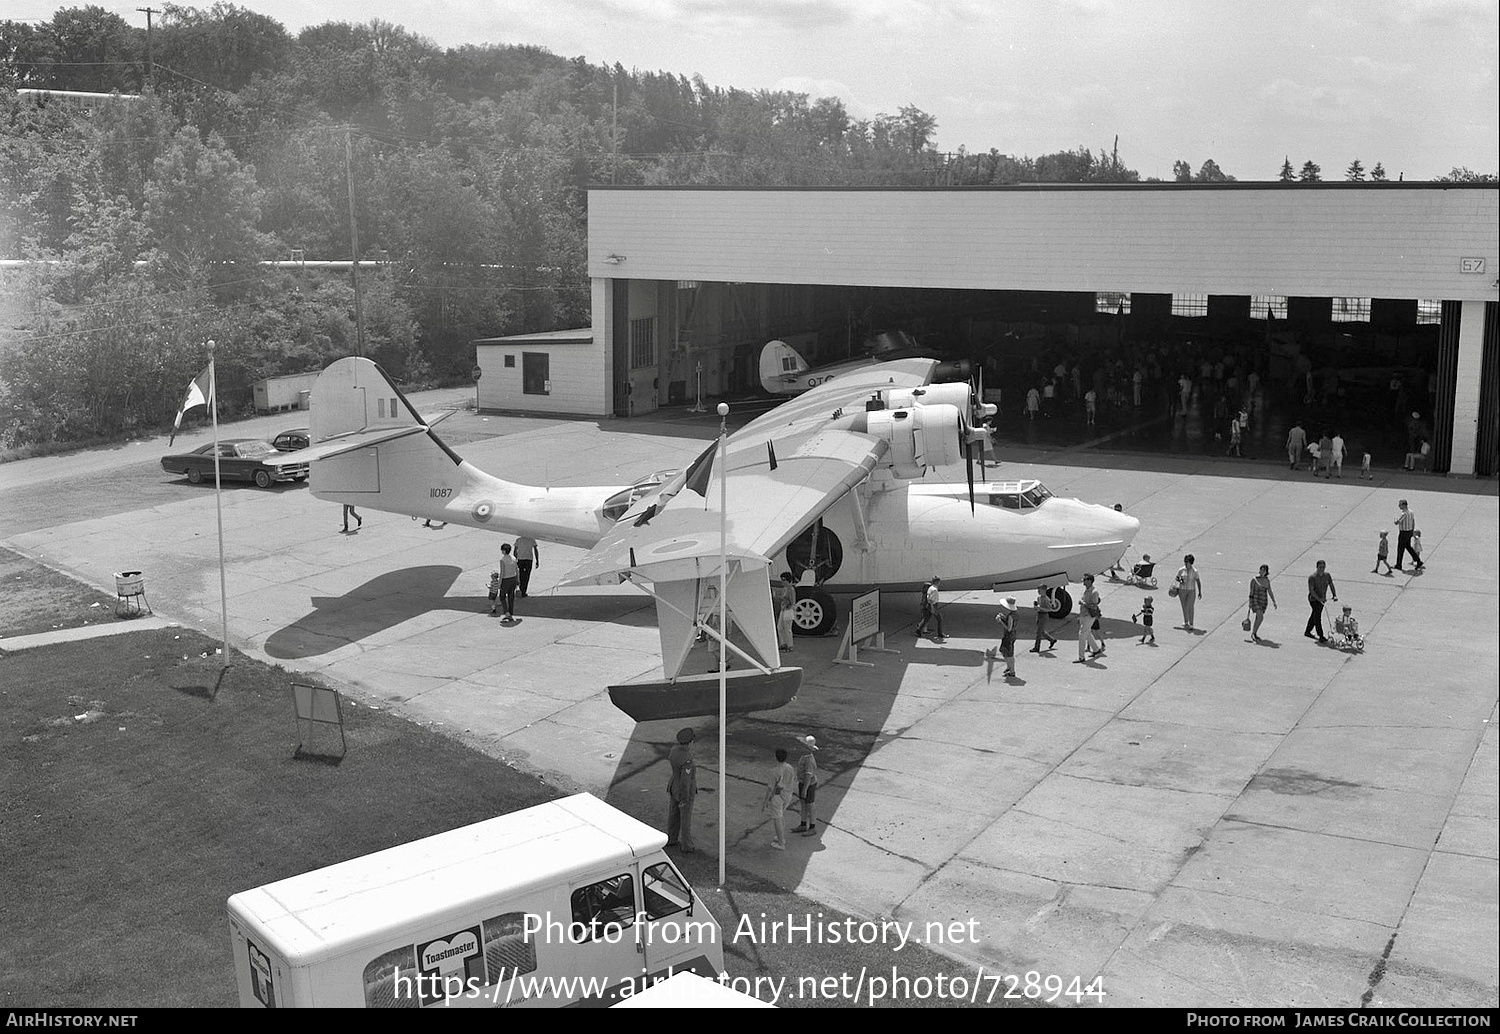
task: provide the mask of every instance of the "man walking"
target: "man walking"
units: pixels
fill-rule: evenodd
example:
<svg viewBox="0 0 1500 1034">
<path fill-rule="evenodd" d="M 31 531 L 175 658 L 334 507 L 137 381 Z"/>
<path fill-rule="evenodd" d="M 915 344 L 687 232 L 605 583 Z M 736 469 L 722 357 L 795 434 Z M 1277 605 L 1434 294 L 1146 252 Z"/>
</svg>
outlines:
<svg viewBox="0 0 1500 1034">
<path fill-rule="evenodd" d="M 1295 422 L 1288 434 L 1286 446 L 1290 469 L 1296 471 L 1302 452 L 1307 446 L 1306 433 L 1299 422 Z"/>
<path fill-rule="evenodd" d="M 1049 639 L 1048 651 L 1056 646 L 1057 640 L 1047 630 L 1048 617 L 1056 611 L 1056 603 L 1047 585 L 1043 583 L 1037 586 L 1038 594 L 1034 603 L 1036 627 L 1035 643 L 1030 652 L 1042 653 L 1041 642 L 1043 638 Z"/>
<path fill-rule="evenodd" d="M 676 744 L 670 752 L 668 758 L 671 768 L 668 789 L 669 799 L 668 838 L 667 847 L 679 846 L 684 853 L 695 853 L 691 831 L 691 821 L 693 805 L 697 792 L 696 769 L 691 746 L 695 738 L 695 731 L 690 727 L 683 727 L 676 735 Z"/>
<path fill-rule="evenodd" d="M 503 623 L 514 622 L 514 611 L 518 580 L 518 563 L 512 554 L 512 546 L 508 543 L 501 545 L 501 555 L 499 563 L 499 573 L 502 579 L 499 592 L 500 600 L 504 612 Z"/>
<path fill-rule="evenodd" d="M 1408 508 L 1408 500 L 1402 498 L 1398 503 L 1400 512 L 1394 523 L 1398 530 L 1397 558 L 1394 568 L 1399 571 L 1404 570 L 1403 565 L 1405 554 L 1411 551 L 1415 570 L 1421 571 L 1424 566 L 1418 554 L 1411 550 L 1413 532 L 1416 526 L 1414 513 Z"/>
<path fill-rule="evenodd" d="M 1333 580 L 1326 570 L 1326 562 L 1320 559 L 1316 564 L 1316 570 L 1308 579 L 1308 599 L 1310 607 L 1310 615 L 1304 633 L 1307 638 L 1315 638 L 1321 643 L 1326 641 L 1322 620 L 1322 612 L 1330 598 L 1336 602 L 1338 598 Z"/>
<path fill-rule="evenodd" d="M 518 568 L 518 574 L 519 596 L 527 597 L 530 577 L 534 567 L 539 567 L 539 550 L 536 540 L 529 536 L 523 535 L 514 542 L 514 552 Z"/>
<path fill-rule="evenodd" d="M 928 622 L 935 622 L 936 629 L 935 638 L 942 641 L 946 638 L 943 629 L 941 616 L 940 591 L 941 578 L 934 575 L 924 587 L 921 604 L 921 614 L 915 632 L 918 637 L 926 635 Z"/>
</svg>

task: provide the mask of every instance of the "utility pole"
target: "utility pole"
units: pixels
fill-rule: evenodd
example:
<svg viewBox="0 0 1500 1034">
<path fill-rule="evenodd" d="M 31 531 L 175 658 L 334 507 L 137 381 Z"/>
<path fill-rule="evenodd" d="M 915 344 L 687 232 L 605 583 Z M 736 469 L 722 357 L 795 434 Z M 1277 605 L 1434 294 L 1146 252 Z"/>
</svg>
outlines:
<svg viewBox="0 0 1500 1034">
<path fill-rule="evenodd" d="M 147 19 L 148 68 L 147 83 L 154 86 L 154 53 L 151 15 L 163 12 L 153 8 L 148 7 L 135 9 L 145 14 Z"/>
<path fill-rule="evenodd" d="M 356 356 L 364 357 L 364 330 L 363 325 L 361 291 L 359 276 L 359 250 L 352 169 L 352 147 L 350 126 L 345 125 L 346 173 L 351 239 L 352 273 L 355 303 L 356 341 Z"/>
</svg>

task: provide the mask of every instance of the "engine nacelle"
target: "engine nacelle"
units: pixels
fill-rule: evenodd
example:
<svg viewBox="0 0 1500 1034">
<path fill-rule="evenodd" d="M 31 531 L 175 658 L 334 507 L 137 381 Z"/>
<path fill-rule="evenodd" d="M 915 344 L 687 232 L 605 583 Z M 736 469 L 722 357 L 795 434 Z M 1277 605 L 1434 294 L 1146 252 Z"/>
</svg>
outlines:
<svg viewBox="0 0 1500 1034">
<path fill-rule="evenodd" d="M 969 406 L 971 393 L 968 383 L 934 383 L 914 388 L 886 389 L 880 393 L 887 406 L 893 409 L 918 406 L 929 407 L 937 405 L 950 405 L 963 411 Z"/>
<path fill-rule="evenodd" d="M 956 463 L 962 456 L 960 410 L 952 404 L 925 404 L 905 409 L 889 409 L 866 412 L 865 417 L 867 433 L 885 439 L 890 447 L 887 456 L 895 476 L 904 479 L 921 478 L 928 468 Z"/>
</svg>

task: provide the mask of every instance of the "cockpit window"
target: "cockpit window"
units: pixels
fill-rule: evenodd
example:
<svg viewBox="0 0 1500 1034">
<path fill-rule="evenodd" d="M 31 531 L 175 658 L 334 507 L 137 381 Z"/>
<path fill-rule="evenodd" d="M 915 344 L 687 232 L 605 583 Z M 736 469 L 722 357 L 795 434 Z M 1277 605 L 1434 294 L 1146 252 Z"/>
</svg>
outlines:
<svg viewBox="0 0 1500 1034">
<path fill-rule="evenodd" d="M 658 487 L 658 483 L 650 483 L 637 485 L 620 491 L 611 496 L 605 503 L 602 509 L 602 514 L 605 519 L 611 522 L 616 522 L 639 500 L 645 495 Z"/>
<path fill-rule="evenodd" d="M 1038 482 L 1023 490 L 1019 487 L 1011 490 L 992 492 L 989 496 L 989 505 L 1010 510 L 1025 510 L 1038 507 L 1046 500 L 1052 497 L 1052 493 Z"/>
</svg>

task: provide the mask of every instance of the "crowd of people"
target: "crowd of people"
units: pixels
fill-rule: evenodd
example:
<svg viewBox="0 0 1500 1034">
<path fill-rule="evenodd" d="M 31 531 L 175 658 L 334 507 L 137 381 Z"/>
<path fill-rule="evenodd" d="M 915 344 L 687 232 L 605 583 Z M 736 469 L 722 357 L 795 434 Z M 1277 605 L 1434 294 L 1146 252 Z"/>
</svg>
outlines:
<svg viewBox="0 0 1500 1034">
<path fill-rule="evenodd" d="M 1265 344 L 1177 341 L 1085 346 L 1041 352 L 1025 359 L 1017 387 L 999 401 L 1026 422 L 1070 421 L 1089 431 L 1100 426 L 1121 427 L 1164 419 L 1184 428 L 1191 413 L 1201 422 L 1204 448 L 1242 459 L 1250 437 L 1306 420 L 1329 439 L 1341 439 L 1339 425 L 1359 433 L 1380 401 L 1367 396 L 1377 388 L 1349 399 L 1341 371 L 1335 366 L 1316 367 L 1305 352 L 1273 366 Z M 1431 464 L 1430 427 L 1417 409 L 1423 396 L 1409 389 L 1400 372 L 1391 377 L 1386 405 L 1393 406 L 1391 426 L 1406 421 L 1406 469 L 1424 469 Z M 1374 442 L 1349 443 L 1348 455 L 1358 458 L 1388 447 L 1393 462 L 1401 447 L 1382 441 L 1377 448 Z M 1007 382 L 996 358 L 989 359 L 989 384 L 997 387 Z M 1436 397 L 1435 376 L 1428 375 L 1427 400 Z M 1318 460 L 1299 451 L 1298 463 Z M 1307 438 L 1302 448 L 1318 444 L 1319 438 Z"/>
<path fill-rule="evenodd" d="M 1307 580 L 1308 615 L 1304 636 L 1339 648 L 1362 650 L 1365 643 L 1351 605 L 1345 604 L 1329 630 L 1324 623 L 1324 608 L 1339 601 L 1336 585 L 1324 559 L 1317 561 Z M 1409 556 L 1412 574 L 1425 570 L 1420 529 L 1406 499 L 1401 499 L 1394 524 L 1398 532 L 1396 563 L 1390 564 L 1388 531 L 1379 531 L 1376 564 L 1371 573 L 1391 575 L 1406 572 L 1405 564 Z M 1077 604 L 1077 657 L 1072 663 L 1087 664 L 1107 655 L 1102 603 L 1094 574 L 1084 574 Z M 1182 620 L 1177 629 L 1202 636 L 1208 632 L 1196 624 L 1196 605 L 1204 599 L 1204 582 L 1193 554 L 1186 554 L 1167 591 L 1181 607 Z M 1004 664 L 1004 678 L 1017 678 L 1016 643 L 1021 623 L 1018 600 L 1013 595 L 1001 600 L 994 617 L 999 629 L 999 643 L 983 651 L 987 662 Z M 1245 615 L 1240 623 L 1249 643 L 1266 643 L 1260 634 L 1269 610 L 1279 609 L 1268 566 L 1263 563 L 1249 580 Z M 1041 582 L 1034 601 L 1035 635 L 1031 653 L 1049 654 L 1057 647 L 1061 625 L 1052 622 L 1059 605 L 1055 590 Z M 915 629 L 918 638 L 928 634 L 931 625 L 942 642 L 941 577 L 935 576 L 921 589 L 921 617 Z M 1156 645 L 1154 595 L 1147 594 L 1130 616 L 1139 645 Z M 1155 586 L 1149 555 L 1120 581 L 1143 586 Z M 1122 570 L 1118 565 L 1108 572 L 1113 579 Z"/>
</svg>

